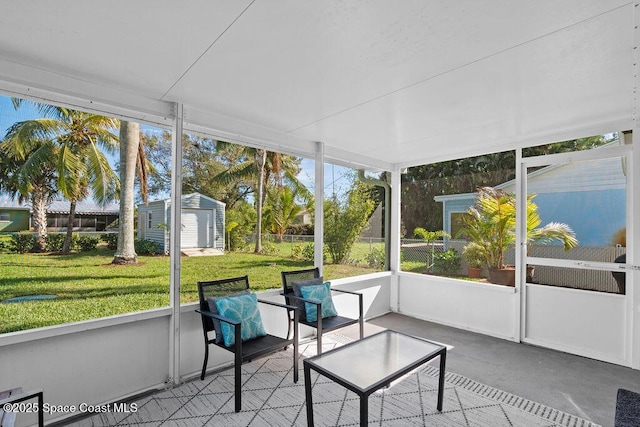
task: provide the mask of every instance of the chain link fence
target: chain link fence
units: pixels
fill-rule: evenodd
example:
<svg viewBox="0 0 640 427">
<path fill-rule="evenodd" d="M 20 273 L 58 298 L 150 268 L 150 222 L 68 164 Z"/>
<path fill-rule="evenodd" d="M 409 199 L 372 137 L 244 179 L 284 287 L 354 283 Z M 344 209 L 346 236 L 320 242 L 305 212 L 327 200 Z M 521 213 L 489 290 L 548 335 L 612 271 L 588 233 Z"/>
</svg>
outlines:
<svg viewBox="0 0 640 427">
<path fill-rule="evenodd" d="M 262 245 L 263 253 L 268 254 L 274 254 L 301 259 L 313 260 L 314 254 L 314 236 L 310 235 L 284 235 L 280 236 L 272 234 L 262 234 Z M 383 238 L 363 237 L 357 240 L 352 247 L 348 257 L 347 264 L 371 267 L 383 271 L 385 258 L 385 243 Z M 246 250 L 252 250 L 255 245 L 255 234 L 251 234 L 245 239 L 246 245 Z M 327 250 L 325 248 L 325 260 L 330 261 Z"/>
<path fill-rule="evenodd" d="M 444 240 L 428 241 L 420 239 L 401 239 L 401 270 L 424 274 L 440 274 L 435 266 L 438 257 L 453 249 L 459 261 L 455 270 L 447 272 L 446 276 L 467 276 L 468 265 L 462 254 L 463 249 L 467 242 L 463 240 Z M 617 283 L 609 271 L 544 266 L 534 266 L 532 283 L 611 293 L 620 293 Z M 555 259 L 567 259 L 597 262 L 613 262 L 620 255 L 626 252 L 625 247 L 578 247 L 566 252 L 561 246 L 553 245 L 530 245 L 530 256 Z M 313 260 L 314 248 L 314 237 L 310 235 L 283 235 L 263 234 L 263 252 L 302 259 Z M 384 265 L 385 245 L 383 238 L 360 238 L 353 246 L 349 255 L 348 264 L 367 266 L 382 270 Z M 505 252 L 505 264 L 513 265 L 516 261 L 513 248 Z M 255 235 L 251 235 L 246 240 L 248 248 L 252 248 L 255 243 Z M 486 267 L 481 276 L 487 277 Z M 325 251 L 325 259 L 329 261 L 328 256 Z"/>
</svg>

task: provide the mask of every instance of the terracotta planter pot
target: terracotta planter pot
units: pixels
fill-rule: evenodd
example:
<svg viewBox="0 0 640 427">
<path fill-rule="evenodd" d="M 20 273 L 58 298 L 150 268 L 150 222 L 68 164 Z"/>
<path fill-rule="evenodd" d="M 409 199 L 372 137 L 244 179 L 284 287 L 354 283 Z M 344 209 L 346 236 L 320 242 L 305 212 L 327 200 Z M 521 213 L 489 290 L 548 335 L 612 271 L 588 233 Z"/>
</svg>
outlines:
<svg viewBox="0 0 640 427">
<path fill-rule="evenodd" d="M 491 283 L 504 285 L 509 286 L 515 286 L 515 267 L 511 266 L 506 267 L 501 269 L 489 269 L 489 280 Z M 533 282 L 534 266 L 527 265 L 526 276 L 526 280 L 529 284 Z"/>
<path fill-rule="evenodd" d="M 483 269 L 476 267 L 468 267 L 468 277 L 471 278 L 480 278 L 481 276 L 481 270 Z"/>
<path fill-rule="evenodd" d="M 488 278 L 491 283 L 504 285 L 509 286 L 515 286 L 515 267 L 506 267 L 501 269 L 490 268 L 488 271 Z"/>
</svg>

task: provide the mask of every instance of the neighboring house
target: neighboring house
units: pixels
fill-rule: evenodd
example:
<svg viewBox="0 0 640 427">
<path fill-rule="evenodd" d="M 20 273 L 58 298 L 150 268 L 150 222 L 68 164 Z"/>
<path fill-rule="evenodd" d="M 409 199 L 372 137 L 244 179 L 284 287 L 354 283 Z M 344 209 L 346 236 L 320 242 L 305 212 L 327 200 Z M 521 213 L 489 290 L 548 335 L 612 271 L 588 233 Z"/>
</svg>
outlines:
<svg viewBox="0 0 640 427">
<path fill-rule="evenodd" d="M 310 212 L 306 209 L 304 209 L 297 214 L 293 221 L 293 224 L 296 224 L 309 225 L 313 223 L 312 217 Z"/>
<path fill-rule="evenodd" d="M 198 193 L 182 195 L 182 212 L 181 249 L 194 248 L 212 248 L 224 250 L 225 217 L 225 204 L 219 201 Z M 170 246 L 170 232 L 169 227 L 171 215 L 171 206 L 170 199 L 154 201 L 138 206 L 138 238 L 155 241 L 160 244 L 159 253 L 168 253 Z"/>
<path fill-rule="evenodd" d="M 90 200 L 77 201 L 73 227 L 74 231 L 94 232 L 109 231 L 117 231 L 117 221 L 119 217 L 119 204 L 114 202 L 103 205 Z M 53 232 L 62 232 L 67 230 L 68 220 L 70 205 L 70 201 L 52 201 L 47 208 L 47 230 Z"/>
<path fill-rule="evenodd" d="M 626 179 L 620 158 L 612 158 L 585 162 L 548 166 L 528 174 L 527 185 L 529 194 L 537 194 L 533 201 L 537 206 L 543 225 L 552 222 L 566 223 L 574 230 L 581 246 L 610 246 L 615 232 L 626 226 Z M 454 195 L 436 196 L 435 201 L 443 203 L 443 229 L 455 237 L 459 228 L 457 218 L 475 203 L 476 193 L 467 193 Z M 494 187 L 509 192 L 515 192 L 515 181 L 509 181 Z"/>
<path fill-rule="evenodd" d="M 26 204 L 21 204 L 8 197 L 0 197 L 0 232 L 15 232 L 29 230 L 30 228 L 30 207 Z"/>
<path fill-rule="evenodd" d="M 74 231 L 94 232 L 106 231 L 113 227 L 119 216 L 119 207 L 118 203 L 99 204 L 94 201 L 85 200 L 77 203 L 74 224 Z M 11 232 L 26 231 L 31 229 L 31 208 L 29 202 L 21 203 L 14 199 L 4 196 L 0 196 L 0 232 Z M 47 220 L 47 232 L 62 232 L 67 230 L 70 201 L 53 201 L 46 208 Z"/>
</svg>

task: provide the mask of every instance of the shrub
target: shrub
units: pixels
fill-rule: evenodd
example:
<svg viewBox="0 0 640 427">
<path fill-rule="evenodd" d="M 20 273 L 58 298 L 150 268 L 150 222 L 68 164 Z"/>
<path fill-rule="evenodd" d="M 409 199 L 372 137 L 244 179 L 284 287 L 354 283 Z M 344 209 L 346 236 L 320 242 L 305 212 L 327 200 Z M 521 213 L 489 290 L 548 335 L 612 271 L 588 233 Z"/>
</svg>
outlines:
<svg viewBox="0 0 640 427">
<path fill-rule="evenodd" d="M 463 255 L 467 261 L 469 267 L 477 268 L 481 268 L 484 264 L 486 260 L 484 258 L 484 249 L 476 242 L 471 242 L 464 246 L 463 251 Z"/>
<path fill-rule="evenodd" d="M 380 269 L 384 268 L 385 258 L 386 255 L 384 250 L 380 248 L 373 248 L 370 253 L 368 253 L 366 257 L 367 263 L 370 267 Z"/>
<path fill-rule="evenodd" d="M 418 239 L 427 240 L 428 234 L 427 230 L 421 227 L 416 227 L 413 232 L 413 238 Z"/>
<path fill-rule="evenodd" d="M 302 255 L 303 247 L 303 245 L 297 244 L 293 246 L 292 247 L 291 251 L 291 255 L 293 258 L 300 259 L 304 259 Z"/>
<path fill-rule="evenodd" d="M 304 244 L 299 244 L 295 245 L 292 249 L 292 255 L 294 258 L 301 259 L 307 261 L 314 261 L 314 243 L 306 243 Z M 328 249 L 325 244 L 323 252 L 323 261 L 326 261 L 328 254 Z"/>
<path fill-rule="evenodd" d="M 314 243 L 307 243 L 305 244 L 298 244 L 293 246 L 292 251 L 292 255 L 294 258 L 301 259 L 309 261 L 313 261 L 314 257 Z"/>
<path fill-rule="evenodd" d="M 288 226 L 285 232 L 286 235 L 313 235 L 314 231 L 314 228 L 312 224 L 293 224 Z"/>
<path fill-rule="evenodd" d="M 267 255 L 274 255 L 279 253 L 277 246 L 273 243 L 269 242 L 263 242 L 262 244 L 262 248 L 261 253 Z"/>
<path fill-rule="evenodd" d="M 438 274 L 449 275 L 457 275 L 460 268 L 460 263 L 461 259 L 460 256 L 456 250 L 451 248 L 444 252 L 435 253 L 433 257 L 433 272 Z"/>
<path fill-rule="evenodd" d="M 29 252 L 33 250 L 35 245 L 35 237 L 33 233 L 27 232 L 20 232 L 11 236 L 10 249 L 12 252 L 19 253 L 25 253 Z"/>
<path fill-rule="evenodd" d="M 62 249 L 66 235 L 66 233 L 56 233 L 54 234 L 47 234 L 46 243 L 45 249 L 49 252 L 60 252 Z M 79 248 L 79 236 L 76 232 L 72 234 L 70 249 L 73 250 Z"/>
<path fill-rule="evenodd" d="M 230 209 L 225 212 L 225 225 L 227 249 L 231 251 L 245 251 L 245 247 L 249 244 L 250 237 L 257 221 L 257 216 L 255 210 L 252 205 L 243 201 L 235 205 L 234 209 Z"/>
<path fill-rule="evenodd" d="M 339 201 L 335 196 L 332 200 L 324 200 L 325 241 L 333 263 L 342 263 L 348 260 L 351 249 L 363 230 L 368 224 L 368 220 L 376 205 L 370 192 L 371 187 L 356 181 L 349 193 L 346 201 Z"/>
<path fill-rule="evenodd" d="M 12 239 L 10 235 L 0 235 L 0 251 L 9 251 L 11 248 L 12 243 Z"/>
<path fill-rule="evenodd" d="M 118 233 L 104 233 L 100 235 L 100 240 L 106 243 L 107 244 L 107 248 L 111 250 L 116 250 L 117 248 Z"/>
<path fill-rule="evenodd" d="M 448 233 L 443 230 L 433 231 L 429 231 L 421 227 L 414 228 L 413 234 L 415 239 L 419 239 L 424 240 L 428 242 L 432 242 L 436 240 L 450 237 Z"/>
<path fill-rule="evenodd" d="M 63 244 L 65 238 L 65 234 L 57 233 L 51 233 L 46 235 L 46 239 L 45 248 L 47 252 L 61 252 Z"/>
<path fill-rule="evenodd" d="M 134 248 L 137 254 L 142 255 L 152 255 L 156 254 L 159 247 L 158 243 L 150 240 L 144 239 L 139 239 L 134 243 Z"/>
<path fill-rule="evenodd" d="M 308 243 L 303 246 L 301 255 L 304 260 L 308 260 L 313 261 L 314 259 L 314 243 Z"/>
<path fill-rule="evenodd" d="M 81 251 L 88 251 L 95 250 L 99 242 L 99 238 L 94 236 L 79 236 L 77 243 Z"/>
</svg>

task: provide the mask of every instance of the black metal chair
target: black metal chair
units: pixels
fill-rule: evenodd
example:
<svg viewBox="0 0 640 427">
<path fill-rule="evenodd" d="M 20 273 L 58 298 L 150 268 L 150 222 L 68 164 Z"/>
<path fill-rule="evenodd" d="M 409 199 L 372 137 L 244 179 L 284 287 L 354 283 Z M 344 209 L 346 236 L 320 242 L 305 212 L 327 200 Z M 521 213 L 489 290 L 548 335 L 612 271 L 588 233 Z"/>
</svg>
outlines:
<svg viewBox="0 0 640 427">
<path fill-rule="evenodd" d="M 297 310 L 288 309 L 289 321 L 289 325 L 287 337 L 291 336 L 291 328 L 293 323 L 294 335 L 296 332 L 297 326 L 294 321 L 296 315 L 299 319 L 299 323 L 315 328 L 317 331 L 317 354 L 322 354 L 322 337 L 323 333 L 335 330 L 358 323 L 360 340 L 364 335 L 363 312 L 363 297 L 361 293 L 331 288 L 331 291 L 354 295 L 358 297 L 359 309 L 359 317 L 354 319 L 346 317 L 338 316 L 324 318 L 317 316 L 317 320 L 311 322 L 307 321 L 306 316 L 300 315 L 301 309 L 305 302 L 317 305 L 317 313 L 322 313 L 321 303 L 303 298 L 294 294 L 293 283 L 298 283 L 320 278 L 319 269 L 317 268 L 282 272 L 283 293 L 287 306 L 299 306 Z"/>
<path fill-rule="evenodd" d="M 271 334 L 244 341 L 238 338 L 242 336 L 241 323 L 225 317 L 212 311 L 209 304 L 214 298 L 245 294 L 249 294 L 249 283 L 248 276 L 211 281 L 204 281 L 198 282 L 200 309 L 195 311 L 201 314 L 205 345 L 205 356 L 201 376 L 202 381 L 205 376 L 209 353 L 209 345 L 214 344 L 235 354 L 234 364 L 235 388 L 235 411 L 239 412 L 241 408 L 241 364 L 259 357 L 280 350 L 286 349 L 289 345 L 293 344 L 293 369 L 294 383 L 298 382 L 298 334 L 297 329 L 298 317 L 297 313 L 293 320 L 296 327 L 292 339 L 289 338 L 289 332 L 286 338 L 277 337 Z M 227 347 L 219 335 L 220 329 L 218 325 L 218 334 L 215 331 L 214 321 L 223 322 L 233 326 L 236 338 L 233 346 Z M 295 312 L 296 307 L 263 300 L 257 302 L 287 309 L 287 319 L 291 311 Z M 212 332 L 215 336 L 210 338 Z"/>
</svg>

